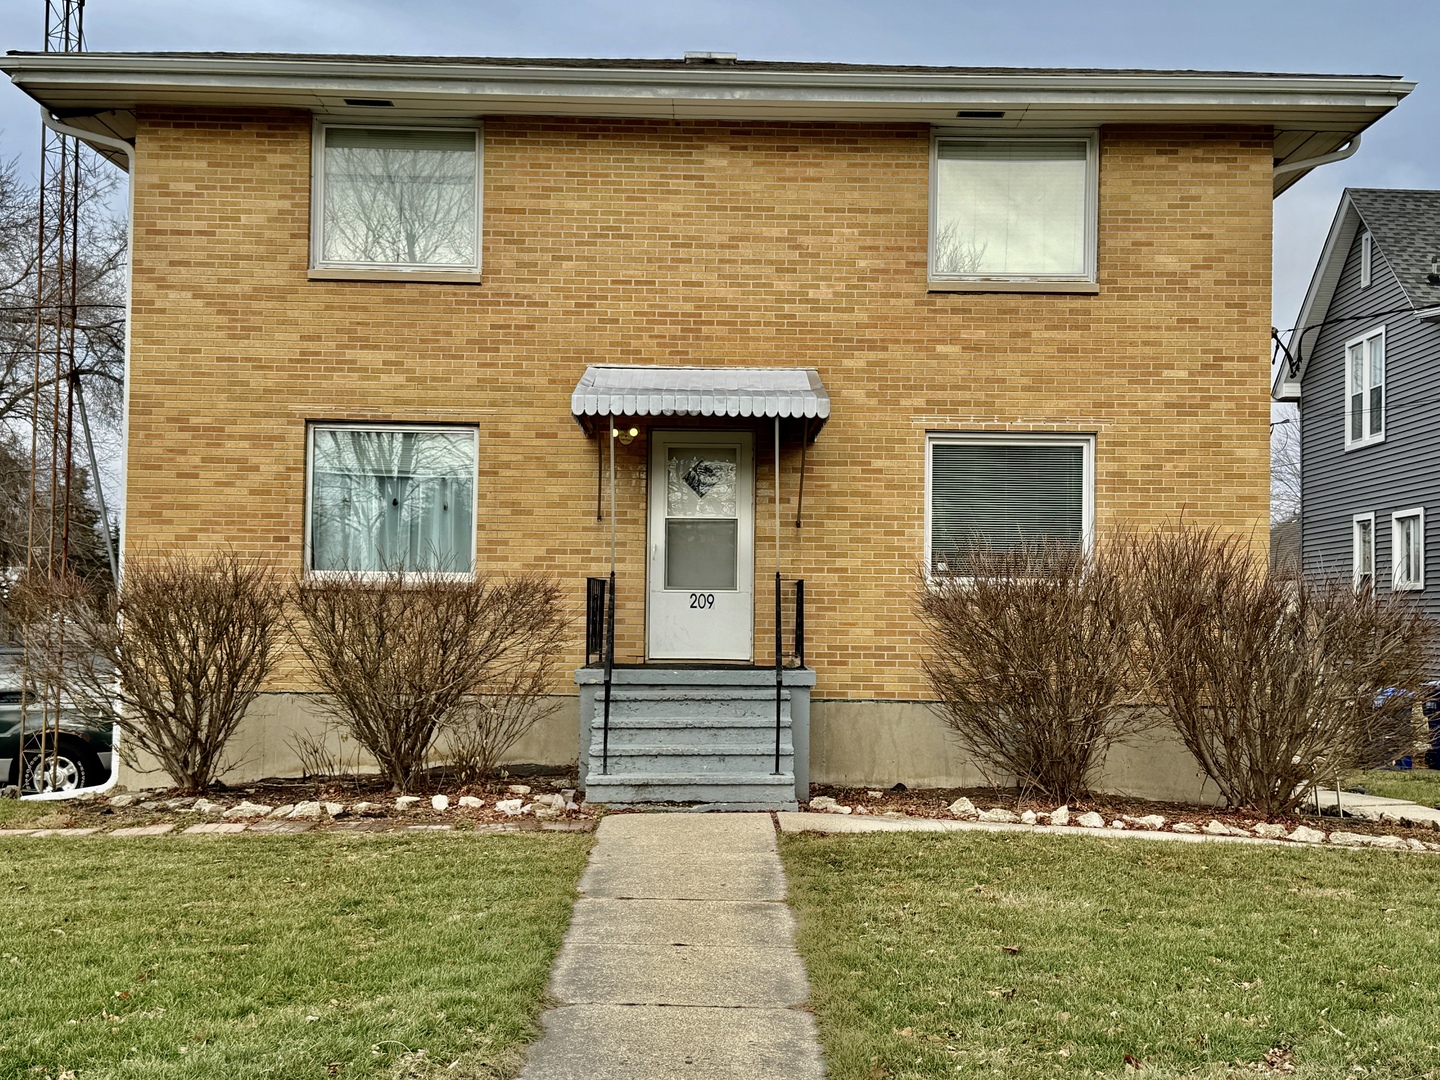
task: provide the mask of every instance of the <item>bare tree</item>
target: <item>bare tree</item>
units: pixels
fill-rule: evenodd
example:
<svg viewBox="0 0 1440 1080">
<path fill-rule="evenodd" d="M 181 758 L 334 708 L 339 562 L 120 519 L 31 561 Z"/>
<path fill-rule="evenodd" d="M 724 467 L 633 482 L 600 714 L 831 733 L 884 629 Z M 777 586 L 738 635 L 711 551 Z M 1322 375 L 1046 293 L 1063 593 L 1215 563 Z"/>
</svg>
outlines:
<svg viewBox="0 0 1440 1080">
<path fill-rule="evenodd" d="M 40 579 L 20 586 L 31 591 L 30 622 L 40 615 L 65 620 L 69 644 L 63 652 L 52 647 L 33 651 L 57 669 L 46 672 L 49 683 L 62 686 L 83 709 L 114 715 L 123 733 L 119 750 L 129 764 L 137 764 L 137 750 L 153 756 L 181 789 L 203 793 L 227 768 L 226 747 L 273 668 L 278 649 L 286 589 L 268 562 L 220 552 L 206 555 L 133 556 L 127 563 L 123 594 L 97 598 L 70 579 Z"/>
<path fill-rule="evenodd" d="M 556 585 L 538 577 L 520 577 L 496 583 L 431 572 L 377 575 L 349 573 L 307 581 L 295 590 L 293 627 L 311 677 L 327 697 L 326 705 L 336 722 L 366 749 L 398 792 L 408 789 L 426 762 L 439 733 L 476 699 L 504 687 L 508 665 L 523 658 L 528 633 L 546 630 L 543 618 L 537 627 L 537 612 L 555 606 Z"/>
<path fill-rule="evenodd" d="M 1139 545 L 1137 562 L 1141 656 L 1159 704 L 1190 752 L 1230 805 L 1274 816 L 1289 813 L 1321 779 L 1387 763 L 1416 746 L 1415 701 L 1429 669 L 1434 629 L 1401 593 L 1378 597 L 1340 581 L 1315 581 L 1272 570 L 1242 539 L 1205 529 L 1154 535 Z"/>
<path fill-rule="evenodd" d="M 979 272 L 989 243 L 977 242 L 961 231 L 958 223 L 951 221 L 942 225 L 937 229 L 934 241 L 934 268 L 937 273 L 962 274 Z"/>
<path fill-rule="evenodd" d="M 942 719 L 993 782 L 998 774 L 1014 776 L 1022 789 L 1033 789 L 1062 803 L 1086 793 L 1112 742 L 1150 725 L 1144 713 L 1126 706 L 1134 628 L 1125 573 L 1106 551 L 1089 556 L 1072 544 L 1031 544 L 1004 550 L 975 546 L 945 575 L 932 577 L 919 588 L 918 609 L 927 626 L 931 650 L 923 665 Z"/>
</svg>

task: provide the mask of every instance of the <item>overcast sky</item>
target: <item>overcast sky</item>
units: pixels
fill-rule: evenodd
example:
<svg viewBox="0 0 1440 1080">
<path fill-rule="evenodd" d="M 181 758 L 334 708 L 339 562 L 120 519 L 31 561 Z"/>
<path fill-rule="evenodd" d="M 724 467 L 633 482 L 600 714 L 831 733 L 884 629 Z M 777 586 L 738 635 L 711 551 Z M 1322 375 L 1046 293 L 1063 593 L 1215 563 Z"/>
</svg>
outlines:
<svg viewBox="0 0 1440 1080">
<path fill-rule="evenodd" d="M 923 0 L 460 0 L 89 0 L 84 20 L 91 50 L 203 50 L 598 57 L 678 57 L 688 50 L 731 51 L 750 59 L 973 65 L 1177 68 L 1404 75 L 1421 83 L 1413 94 L 1367 135 L 1354 159 L 1315 171 L 1276 202 L 1274 321 L 1284 329 L 1292 323 L 1341 191 L 1346 186 L 1440 188 L 1440 9 L 1435 4 L 1344 0 L 1121 0 L 1016 0 L 980 3 Z M 0 154 L 32 168 L 40 132 L 34 104 L 11 86 L 0 87 Z M 44 0 L 0 0 L 0 48 L 39 49 L 42 43 Z"/>
</svg>

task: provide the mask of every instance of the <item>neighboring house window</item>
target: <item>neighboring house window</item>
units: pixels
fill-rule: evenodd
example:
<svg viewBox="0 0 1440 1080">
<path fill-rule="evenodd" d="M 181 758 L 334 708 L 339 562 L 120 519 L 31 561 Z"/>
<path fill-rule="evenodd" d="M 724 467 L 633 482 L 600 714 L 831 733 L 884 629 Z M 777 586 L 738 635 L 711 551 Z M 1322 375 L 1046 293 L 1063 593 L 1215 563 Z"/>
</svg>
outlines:
<svg viewBox="0 0 1440 1080">
<path fill-rule="evenodd" d="M 930 234 L 930 280 L 935 283 L 1039 283 L 1094 282 L 1096 273 L 1097 177 L 1097 146 L 1094 137 L 1058 139 L 939 138 L 934 141 L 932 168 L 932 208 Z"/>
<path fill-rule="evenodd" d="M 480 260 L 480 131 L 450 128 L 417 129 L 316 124 L 313 208 L 313 264 L 320 268 L 359 270 L 412 270 L 478 272 Z"/>
<path fill-rule="evenodd" d="M 308 572 L 374 572 L 433 571 L 469 574 L 474 570 L 477 433 L 475 428 L 320 424 L 309 425 L 306 549 Z"/>
<path fill-rule="evenodd" d="M 1011 549 L 1030 542 L 1087 545 L 1093 528 L 1093 438 L 1083 437 L 936 435 L 929 437 L 927 462 L 926 565 L 935 573 L 962 572 L 968 554 L 978 548 Z"/>
<path fill-rule="evenodd" d="M 1382 441 L 1384 437 L 1385 410 L 1385 332 L 1383 327 L 1351 341 L 1346 344 L 1346 376 L 1347 384 L 1345 414 L 1347 449 Z"/>
<path fill-rule="evenodd" d="M 1352 562 L 1353 580 L 1356 591 L 1367 591 L 1373 588 L 1375 563 L 1374 534 L 1374 513 L 1369 513 L 1352 517 Z"/>
<path fill-rule="evenodd" d="M 1392 517 L 1392 588 L 1397 591 L 1420 590 L 1424 589 L 1424 508 L 1414 508 L 1395 513 Z"/>
<path fill-rule="evenodd" d="M 1360 273 L 1360 288 L 1368 288 L 1372 282 L 1373 237 L 1371 233 L 1366 231 L 1361 238 Z"/>
</svg>

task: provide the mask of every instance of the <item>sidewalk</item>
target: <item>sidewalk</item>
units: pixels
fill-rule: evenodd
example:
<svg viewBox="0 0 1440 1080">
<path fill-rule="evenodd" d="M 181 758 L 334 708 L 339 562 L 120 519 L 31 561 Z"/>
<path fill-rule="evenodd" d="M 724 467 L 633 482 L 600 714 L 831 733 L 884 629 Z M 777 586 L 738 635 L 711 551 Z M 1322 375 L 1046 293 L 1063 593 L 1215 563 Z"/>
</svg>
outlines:
<svg viewBox="0 0 1440 1080">
<path fill-rule="evenodd" d="M 673 814 L 612 815 L 602 820 L 567 938 L 552 970 L 549 993 L 560 1005 L 543 1015 L 544 1035 L 532 1048 L 521 1080 L 822 1080 L 824 1072 L 814 1019 L 799 1008 L 809 996 L 806 973 L 793 944 L 793 918 L 784 901 L 786 886 L 769 814 Z"/>
<path fill-rule="evenodd" d="M 1440 810 L 1404 800 L 1341 791 L 1339 795 L 1339 804 L 1346 815 L 1373 821 L 1423 824 L 1440 829 Z M 1337 805 L 1337 792 L 1333 789 L 1320 789 L 1317 794 L 1321 808 L 1332 809 Z"/>
</svg>

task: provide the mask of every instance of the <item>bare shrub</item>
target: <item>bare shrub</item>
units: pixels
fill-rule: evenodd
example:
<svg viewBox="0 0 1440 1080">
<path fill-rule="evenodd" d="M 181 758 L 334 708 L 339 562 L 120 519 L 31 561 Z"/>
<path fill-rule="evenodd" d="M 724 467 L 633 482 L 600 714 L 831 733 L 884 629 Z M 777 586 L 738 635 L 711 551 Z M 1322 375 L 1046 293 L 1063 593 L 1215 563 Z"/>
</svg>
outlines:
<svg viewBox="0 0 1440 1080">
<path fill-rule="evenodd" d="M 303 583 L 295 592 L 296 630 L 310 675 L 328 698 L 326 705 L 338 724 L 372 755 L 397 791 L 406 791 L 425 764 L 439 733 L 478 695 L 485 694 L 489 677 L 502 670 L 533 623 L 535 609 L 556 595 L 555 585 L 536 577 L 519 577 L 498 583 L 460 579 L 440 573 L 393 573 L 378 575 L 352 573 Z"/>
<path fill-rule="evenodd" d="M 1310 581 L 1271 569 L 1242 538 L 1194 529 L 1155 535 L 1138 543 L 1136 561 L 1143 664 L 1161 706 L 1192 755 L 1229 804 L 1275 817 L 1291 812 L 1321 778 L 1389 763 L 1415 746 L 1417 734 L 1412 705 L 1425 678 L 1433 629 L 1404 596 L 1357 593 L 1348 582 Z"/>
<path fill-rule="evenodd" d="M 226 551 L 200 555 L 140 556 L 127 561 L 121 594 L 69 606 L 75 641 L 64 671 L 64 684 L 72 699 L 83 708 L 114 713 L 122 734 L 119 750 L 128 764 L 137 764 L 137 750 L 153 756 L 180 789 L 203 793 L 230 766 L 225 749 L 274 666 L 281 629 L 285 588 L 268 562 Z"/>
<path fill-rule="evenodd" d="M 1074 546 L 1032 545 L 1011 549 L 972 548 L 948 576 L 932 578 L 920 588 L 918 605 L 932 649 L 923 666 L 941 717 L 993 784 L 997 774 L 1013 775 L 1022 789 L 1031 789 L 1064 803 L 1087 792 L 1111 744 L 1147 725 L 1143 713 L 1125 705 L 1134 629 L 1127 608 L 1128 586 L 1123 572 L 1104 552 L 1088 557 Z"/>
</svg>

